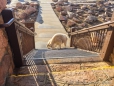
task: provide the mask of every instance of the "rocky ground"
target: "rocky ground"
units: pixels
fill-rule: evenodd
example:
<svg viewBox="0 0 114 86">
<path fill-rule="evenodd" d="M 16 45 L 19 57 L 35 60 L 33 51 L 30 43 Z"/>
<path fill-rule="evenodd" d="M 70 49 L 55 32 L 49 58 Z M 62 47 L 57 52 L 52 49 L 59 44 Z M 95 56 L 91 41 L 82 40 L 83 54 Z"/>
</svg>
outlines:
<svg viewBox="0 0 114 86">
<path fill-rule="evenodd" d="M 79 30 L 84 28 L 88 28 L 88 27 L 100 24 L 111 20 L 111 17 L 113 12 L 114 4 L 112 4 L 108 2 L 99 2 L 89 1 L 91 2 L 87 1 L 89 2 L 86 1 L 82 3 L 83 2 L 75 1 L 74 3 L 74 0 L 69 1 L 67 0 L 53 0 L 51 1 L 55 1 L 51 4 L 53 9 L 61 22 L 65 28 L 67 32 L 70 32 L 71 29 L 75 30 L 73 31 Z"/>
<path fill-rule="evenodd" d="M 6 7 L 11 8 L 15 9 L 14 10 L 14 16 L 16 19 L 17 20 L 22 23 L 32 23 L 30 22 L 34 23 L 36 20 L 38 14 L 39 8 L 39 3 L 37 1 L 33 1 L 29 2 L 28 1 L 24 2 L 17 1 L 16 3 L 10 4 Z"/>
</svg>

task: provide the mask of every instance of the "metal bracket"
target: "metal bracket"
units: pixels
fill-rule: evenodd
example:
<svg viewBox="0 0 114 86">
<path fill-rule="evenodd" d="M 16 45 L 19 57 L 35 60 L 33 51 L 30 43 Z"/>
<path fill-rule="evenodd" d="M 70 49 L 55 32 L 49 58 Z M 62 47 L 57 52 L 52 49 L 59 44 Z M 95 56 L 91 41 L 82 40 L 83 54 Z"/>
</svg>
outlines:
<svg viewBox="0 0 114 86">
<path fill-rule="evenodd" d="M 7 22 L 8 23 L 0 24 L 0 28 L 3 28 L 8 27 L 13 23 L 15 19 L 13 17 L 12 19 Z"/>
<path fill-rule="evenodd" d="M 112 30 L 113 28 L 113 27 L 109 25 L 108 31 Z"/>
</svg>

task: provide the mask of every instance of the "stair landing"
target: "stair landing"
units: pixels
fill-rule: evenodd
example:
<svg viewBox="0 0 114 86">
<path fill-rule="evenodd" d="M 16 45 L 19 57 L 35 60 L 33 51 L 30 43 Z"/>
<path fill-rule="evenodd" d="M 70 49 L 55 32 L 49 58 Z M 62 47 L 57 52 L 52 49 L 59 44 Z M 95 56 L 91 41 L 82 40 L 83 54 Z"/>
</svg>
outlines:
<svg viewBox="0 0 114 86">
<path fill-rule="evenodd" d="M 79 63 L 84 62 L 93 62 L 102 61 L 102 59 L 100 58 L 98 53 L 95 53 L 91 52 L 78 49 L 68 48 L 66 49 L 55 50 L 45 49 L 37 49 L 32 51 L 25 56 L 24 57 L 24 65 L 32 65 L 47 64 L 45 63 L 51 64 L 53 64 L 60 63 L 58 64 L 63 63 L 71 63 L 75 62 Z"/>
</svg>

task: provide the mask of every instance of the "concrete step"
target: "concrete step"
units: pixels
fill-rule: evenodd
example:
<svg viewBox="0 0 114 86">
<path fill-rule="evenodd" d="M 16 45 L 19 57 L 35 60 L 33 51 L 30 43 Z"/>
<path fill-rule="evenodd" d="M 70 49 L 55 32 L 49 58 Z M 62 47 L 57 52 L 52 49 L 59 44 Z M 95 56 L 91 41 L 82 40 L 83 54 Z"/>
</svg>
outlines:
<svg viewBox="0 0 114 86">
<path fill-rule="evenodd" d="M 71 57 L 73 58 L 69 57 L 70 58 L 63 57 L 65 58 L 61 57 L 58 57 L 54 58 L 50 58 L 48 59 L 44 58 L 46 59 L 42 58 L 37 58 L 26 60 L 24 60 L 24 65 L 32 65 L 32 63 L 29 63 L 33 61 L 35 64 L 35 65 L 39 65 L 50 64 L 62 64 L 67 63 L 65 64 L 71 63 L 75 63 L 88 62 L 99 62 L 103 61 L 101 58 L 97 57 Z"/>
<path fill-rule="evenodd" d="M 98 84 L 102 86 L 106 86 L 104 85 L 111 86 L 109 85 L 113 86 L 113 79 L 112 77 L 114 76 L 113 71 L 114 73 L 114 68 L 109 68 L 113 65 L 107 62 L 92 62 L 90 63 L 82 63 L 64 64 L 54 64 L 38 65 L 24 66 L 20 68 L 15 70 L 14 75 L 11 76 L 7 78 L 5 86 L 65 86 L 63 85 L 70 86 L 85 86 L 85 83 L 88 86 L 96 86 L 94 85 Z M 86 83 L 85 81 L 86 79 Z M 74 82 L 76 83 L 73 83 Z"/>
<path fill-rule="evenodd" d="M 57 72 L 61 72 L 74 71 L 85 70 L 90 69 L 103 67 L 107 67 L 112 66 L 112 64 L 108 62 L 90 62 L 86 63 L 74 63 L 70 64 L 72 63 L 68 64 L 51 64 L 47 65 L 49 64 L 39 65 L 34 65 L 36 64 L 28 66 L 24 66 L 18 69 L 17 74 L 22 74 L 22 75 L 26 74 L 30 74 L 30 70 L 29 72 L 30 69 L 32 71 L 33 69 L 33 72 L 31 74 L 36 73 L 46 73 Z"/>
<path fill-rule="evenodd" d="M 97 53 L 85 51 L 77 49 L 70 48 L 66 48 L 66 49 L 63 48 L 59 50 L 42 49 L 35 50 L 26 56 L 28 57 L 26 58 L 25 59 L 25 63 L 27 63 L 27 60 L 29 64 L 29 61 L 32 61 L 37 64 L 45 64 L 46 61 L 48 64 L 54 64 L 59 63 L 57 64 L 64 63 L 68 63 L 83 62 L 93 62 L 102 61 L 102 60 Z M 30 54 L 30 58 L 29 56 Z M 29 65 L 28 63 L 27 65 Z"/>
</svg>

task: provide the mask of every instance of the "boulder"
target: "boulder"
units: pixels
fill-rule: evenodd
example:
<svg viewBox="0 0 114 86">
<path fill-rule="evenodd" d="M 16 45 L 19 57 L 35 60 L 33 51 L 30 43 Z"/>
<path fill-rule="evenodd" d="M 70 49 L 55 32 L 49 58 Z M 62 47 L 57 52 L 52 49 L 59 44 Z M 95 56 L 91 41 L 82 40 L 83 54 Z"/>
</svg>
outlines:
<svg viewBox="0 0 114 86">
<path fill-rule="evenodd" d="M 87 18 L 83 21 L 90 23 L 91 23 L 97 20 L 97 18 L 95 16 L 91 15 L 87 16 Z"/>
<path fill-rule="evenodd" d="M 19 18 L 22 19 L 23 19 L 27 18 L 27 14 L 24 12 L 23 12 L 19 14 Z"/>
<path fill-rule="evenodd" d="M 77 23 L 80 23 L 80 20 L 74 17 L 71 19 Z"/>
<path fill-rule="evenodd" d="M 68 20 L 67 22 L 67 26 L 70 27 L 74 26 L 75 25 L 77 24 L 73 21 L 72 20 Z"/>
<path fill-rule="evenodd" d="M 67 12 L 65 11 L 61 11 L 61 13 L 59 13 L 63 16 L 66 16 L 67 14 Z"/>
<path fill-rule="evenodd" d="M 25 10 L 25 12 L 28 16 L 29 15 L 37 11 L 34 7 L 30 6 L 27 6 Z"/>
<path fill-rule="evenodd" d="M 60 15 L 59 18 L 60 21 L 67 21 L 67 20 L 66 16 L 64 16 Z"/>
<path fill-rule="evenodd" d="M 73 10 L 72 6 L 68 6 L 67 9 L 67 11 L 72 12 Z"/>
<path fill-rule="evenodd" d="M 63 11 L 62 10 L 62 6 L 56 6 L 56 10 L 59 12 Z"/>
<path fill-rule="evenodd" d="M 16 4 L 16 8 L 22 8 L 23 6 L 24 5 L 20 2 L 17 2 Z"/>
</svg>

